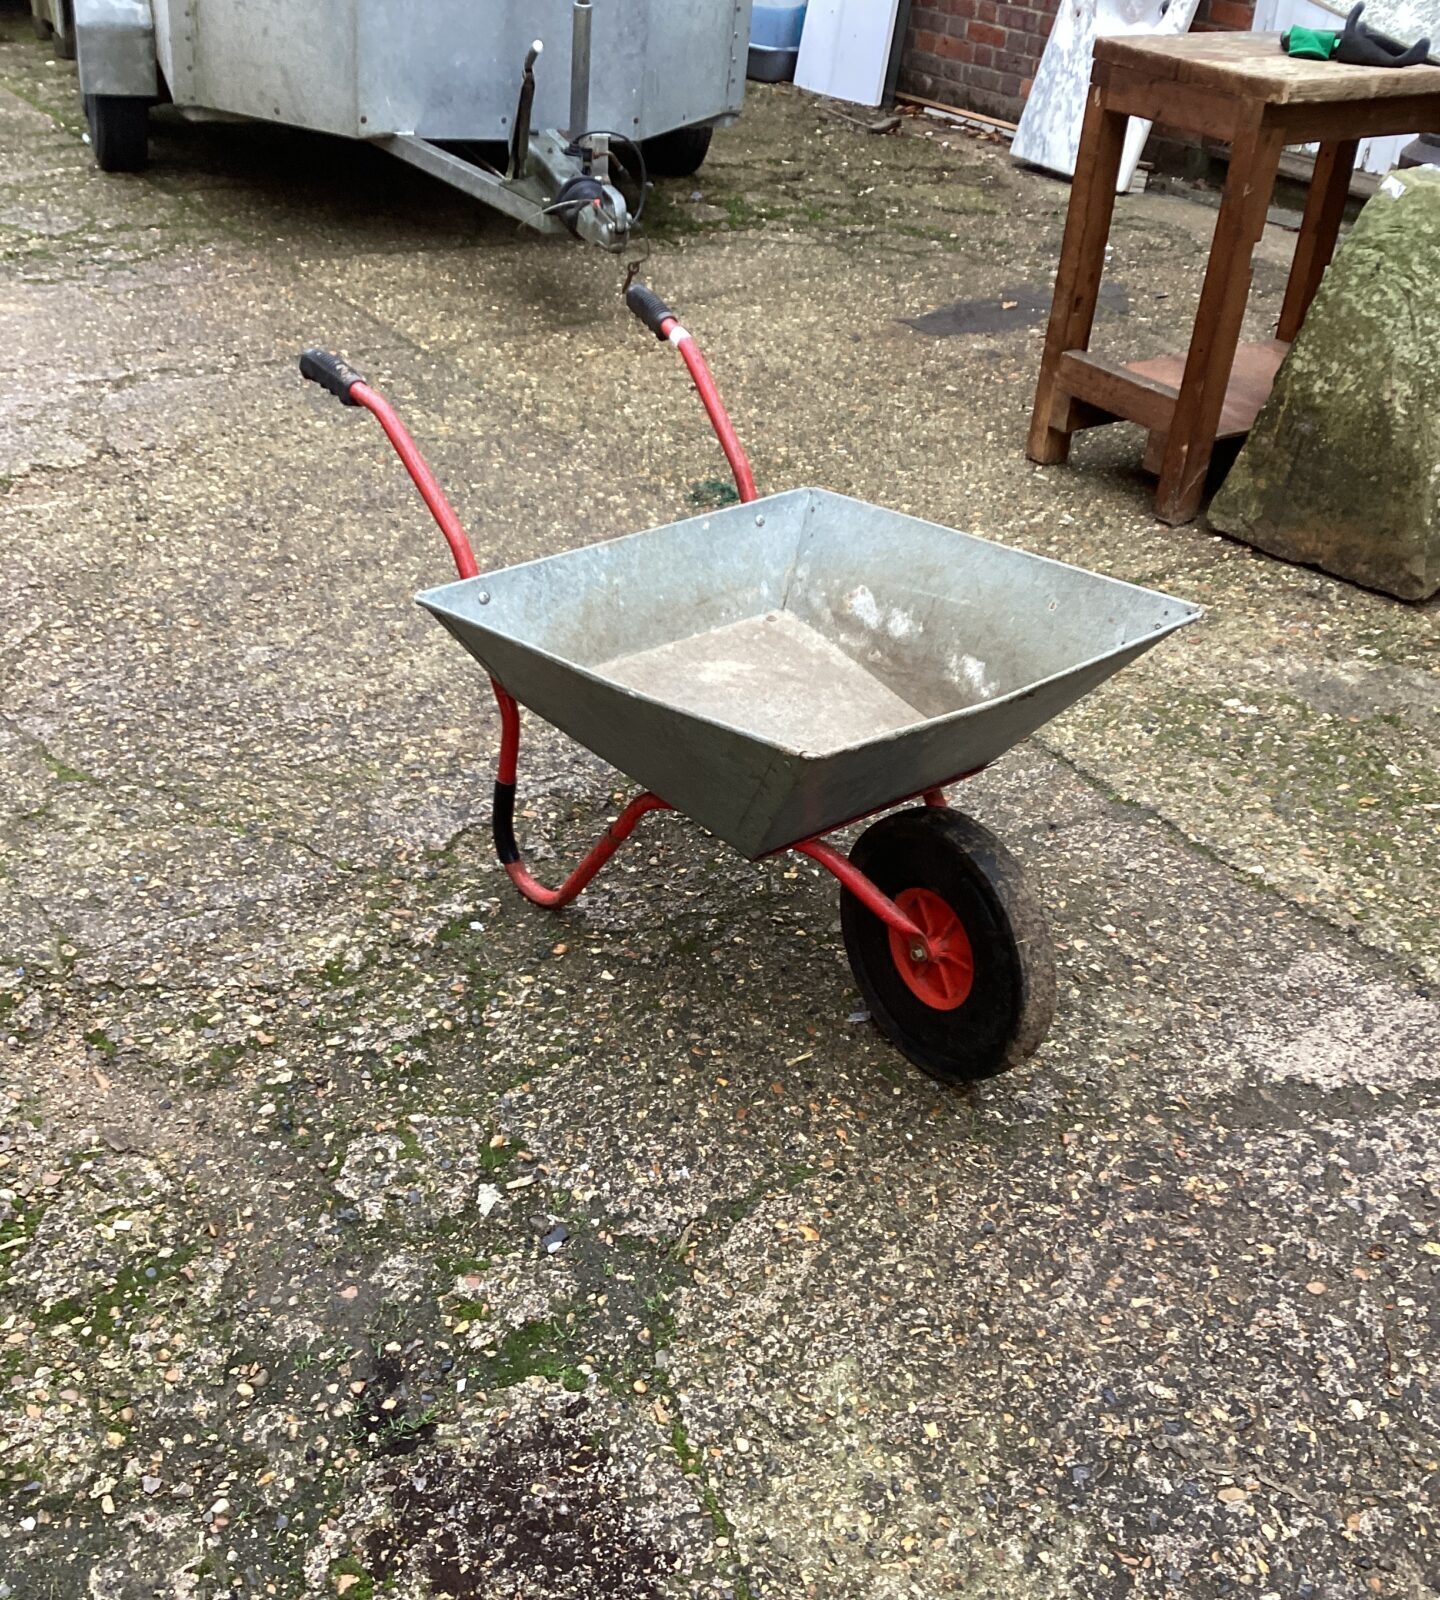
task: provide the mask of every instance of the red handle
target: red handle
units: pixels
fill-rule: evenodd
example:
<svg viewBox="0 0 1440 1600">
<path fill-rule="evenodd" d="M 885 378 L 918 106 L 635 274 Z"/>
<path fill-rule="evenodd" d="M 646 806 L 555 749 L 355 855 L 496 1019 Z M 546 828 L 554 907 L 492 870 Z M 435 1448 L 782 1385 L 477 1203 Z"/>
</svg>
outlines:
<svg viewBox="0 0 1440 1600">
<path fill-rule="evenodd" d="M 673 316 L 661 323 L 661 337 L 674 346 L 681 355 L 704 406 L 734 477 L 740 502 L 754 501 L 758 496 L 749 463 L 705 360 L 693 337 Z"/>
<path fill-rule="evenodd" d="M 631 284 L 625 294 L 627 306 L 658 338 L 673 345 L 684 360 L 732 471 L 741 502 L 750 502 L 758 497 L 748 460 L 719 394 L 712 375 L 697 344 L 672 311 L 653 291 L 640 284 Z"/>
<path fill-rule="evenodd" d="M 459 575 L 463 579 L 477 576 L 479 570 L 468 539 L 458 518 L 409 433 L 387 401 L 362 381 L 355 381 L 349 388 L 350 403 L 365 406 L 379 422 L 447 541 Z"/>
</svg>

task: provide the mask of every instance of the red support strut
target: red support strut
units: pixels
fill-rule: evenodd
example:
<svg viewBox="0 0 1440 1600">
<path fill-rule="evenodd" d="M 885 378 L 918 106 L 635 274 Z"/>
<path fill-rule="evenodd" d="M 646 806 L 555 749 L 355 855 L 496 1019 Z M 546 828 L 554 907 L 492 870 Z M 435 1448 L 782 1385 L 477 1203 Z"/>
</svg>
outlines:
<svg viewBox="0 0 1440 1600">
<path fill-rule="evenodd" d="M 573 901 L 629 836 L 642 817 L 651 811 L 672 809 L 668 803 L 646 790 L 635 797 L 559 888 L 551 889 L 539 882 L 525 866 L 513 833 L 513 813 L 520 732 L 519 705 L 499 681 L 490 679 L 501 717 L 501 740 L 494 799 L 493 826 L 497 853 L 512 883 L 531 902 L 555 910 Z"/>
<path fill-rule="evenodd" d="M 491 685 L 499 710 L 501 721 L 501 745 L 497 765 L 497 782 L 514 786 L 516 781 L 520 735 L 519 705 L 498 680 L 491 677 Z"/>
<path fill-rule="evenodd" d="M 928 956 L 929 944 L 923 931 L 887 896 L 844 856 L 832 846 L 817 838 L 798 843 L 790 847 L 821 864 L 869 910 L 890 928 L 902 934 Z"/>
<path fill-rule="evenodd" d="M 519 859 L 505 863 L 505 869 L 512 882 L 527 899 L 542 907 L 557 909 L 568 904 L 578 896 L 634 830 L 641 818 L 651 811 L 672 809 L 667 802 L 647 790 L 634 797 L 597 843 L 558 888 L 551 889 L 538 882 Z"/>
</svg>

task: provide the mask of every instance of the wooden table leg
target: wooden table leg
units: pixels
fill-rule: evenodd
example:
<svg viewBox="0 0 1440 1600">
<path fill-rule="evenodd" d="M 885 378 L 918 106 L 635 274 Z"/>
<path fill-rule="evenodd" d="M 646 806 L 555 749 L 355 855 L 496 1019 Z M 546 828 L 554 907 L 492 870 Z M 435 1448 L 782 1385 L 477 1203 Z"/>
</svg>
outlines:
<svg viewBox="0 0 1440 1600">
<path fill-rule="evenodd" d="M 1028 458 L 1042 464 L 1061 463 L 1068 457 L 1070 438 L 1069 400 L 1057 388 L 1058 359 L 1068 350 L 1087 348 L 1094 321 L 1128 118 L 1103 107 L 1100 88 L 1091 85 L 1079 149 L 1027 447 Z"/>
<path fill-rule="evenodd" d="M 1318 153 L 1277 330 L 1277 338 L 1291 343 L 1300 329 L 1334 251 L 1342 221 L 1359 142 L 1355 140 L 1323 142 Z"/>
<path fill-rule="evenodd" d="M 1248 299 L 1253 251 L 1262 234 L 1284 141 L 1284 133 L 1258 120 L 1236 131 L 1223 199 L 1214 235 L 1183 377 L 1166 446 L 1154 508 L 1159 519 L 1175 526 L 1192 520 L 1199 508 Z"/>
</svg>

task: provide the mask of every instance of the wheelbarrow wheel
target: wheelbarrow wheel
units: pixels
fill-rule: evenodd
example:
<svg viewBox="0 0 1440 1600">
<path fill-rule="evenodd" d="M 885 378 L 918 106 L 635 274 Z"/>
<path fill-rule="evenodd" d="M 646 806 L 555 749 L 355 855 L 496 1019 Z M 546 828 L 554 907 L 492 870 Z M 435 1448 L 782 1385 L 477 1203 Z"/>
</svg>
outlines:
<svg viewBox="0 0 1440 1600">
<path fill-rule="evenodd" d="M 880 1031 L 913 1063 L 944 1083 L 966 1083 L 996 1076 L 1033 1053 L 1047 1036 L 1056 996 L 1053 954 L 1044 914 L 1013 857 L 986 827 L 947 807 L 923 807 L 889 815 L 865 830 L 850 853 L 851 862 L 923 929 L 937 954 L 931 961 L 914 962 L 905 936 L 893 931 L 848 890 L 842 890 L 841 921 L 848 957 L 858 986 Z"/>
</svg>

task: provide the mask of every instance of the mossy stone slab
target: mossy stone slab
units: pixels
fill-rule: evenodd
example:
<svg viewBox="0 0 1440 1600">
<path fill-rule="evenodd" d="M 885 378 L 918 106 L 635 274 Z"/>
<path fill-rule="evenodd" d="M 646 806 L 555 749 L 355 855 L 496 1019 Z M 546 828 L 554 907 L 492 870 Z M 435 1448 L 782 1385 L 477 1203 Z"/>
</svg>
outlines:
<svg viewBox="0 0 1440 1600">
<path fill-rule="evenodd" d="M 1424 600 L 1440 589 L 1440 169 L 1418 168 L 1390 174 L 1363 211 L 1331 266 L 1249 437 L 1209 513 L 1211 525 L 1268 552 L 1409 600 Z"/>
</svg>

